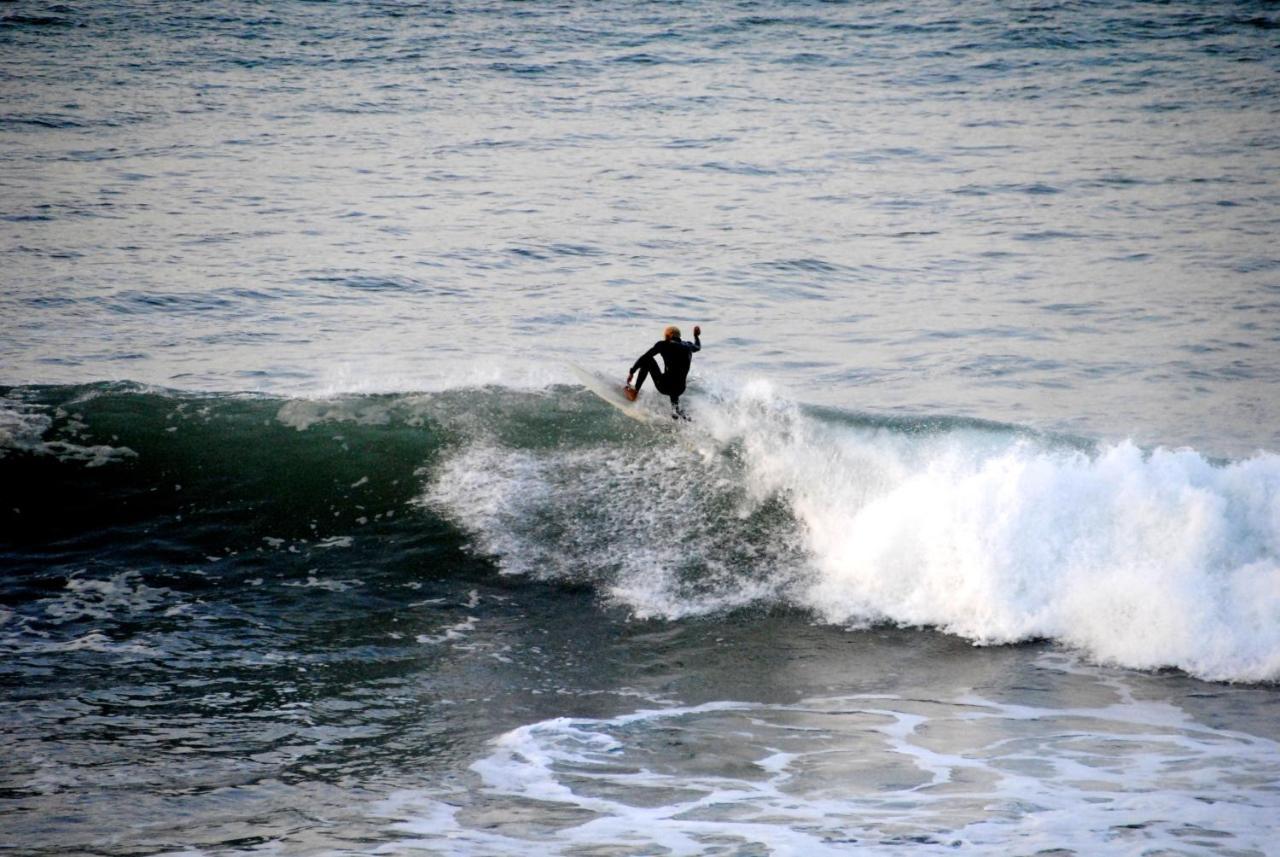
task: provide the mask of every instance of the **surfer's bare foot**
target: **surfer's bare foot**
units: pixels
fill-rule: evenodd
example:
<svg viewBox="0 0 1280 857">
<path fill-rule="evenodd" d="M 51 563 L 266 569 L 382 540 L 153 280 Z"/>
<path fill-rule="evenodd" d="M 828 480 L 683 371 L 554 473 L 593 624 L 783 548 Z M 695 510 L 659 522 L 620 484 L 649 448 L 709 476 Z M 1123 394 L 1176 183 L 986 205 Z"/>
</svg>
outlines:
<svg viewBox="0 0 1280 857">
<path fill-rule="evenodd" d="M 625 385 L 623 391 L 626 398 L 630 401 L 636 401 L 639 392 L 633 387 L 629 385 Z"/>
</svg>

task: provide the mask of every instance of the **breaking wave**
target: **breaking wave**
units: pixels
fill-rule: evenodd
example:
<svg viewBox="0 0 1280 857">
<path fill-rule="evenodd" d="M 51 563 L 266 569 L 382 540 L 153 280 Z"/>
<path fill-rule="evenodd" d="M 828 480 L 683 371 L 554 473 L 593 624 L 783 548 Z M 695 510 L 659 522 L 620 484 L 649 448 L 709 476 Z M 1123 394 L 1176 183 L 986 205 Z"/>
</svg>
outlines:
<svg viewBox="0 0 1280 857">
<path fill-rule="evenodd" d="M 493 387 L 310 400 L 247 396 L 197 396 L 118 385 L 0 390 L 0 472 L 9 549 L 57 533 L 99 531 L 118 541 L 130 539 L 138 516 L 165 517 L 171 538 L 209 539 L 213 529 L 227 552 L 269 543 L 349 546 L 373 525 L 433 542 L 437 555 L 483 559 L 505 574 L 589 587 L 608 603 L 641 618 L 715 617 L 741 608 L 800 608 L 821 621 L 854 627 L 883 623 L 937 628 L 987 646 L 1050 638 L 1100 661 L 1141 669 L 1173 667 L 1209 680 L 1280 680 L 1280 456 L 1267 452 L 1239 461 L 1214 461 L 1191 449 L 1142 449 L 1129 442 L 1097 443 L 969 420 L 875 416 L 798 406 L 758 384 L 691 394 L 692 424 L 653 427 L 627 420 L 581 389 L 561 385 L 540 392 Z"/>
</svg>

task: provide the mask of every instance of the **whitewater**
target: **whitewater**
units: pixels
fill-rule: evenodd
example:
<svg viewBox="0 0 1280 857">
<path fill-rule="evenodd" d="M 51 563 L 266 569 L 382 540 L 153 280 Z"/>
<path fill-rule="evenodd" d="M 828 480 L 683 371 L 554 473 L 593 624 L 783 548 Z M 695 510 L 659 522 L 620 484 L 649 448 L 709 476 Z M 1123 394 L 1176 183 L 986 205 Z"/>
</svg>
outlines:
<svg viewBox="0 0 1280 857">
<path fill-rule="evenodd" d="M 480 442 L 451 454 L 426 497 L 454 516 L 509 573 L 603 579 L 609 595 L 640 616 L 684 617 L 775 599 L 810 610 L 824 621 L 856 627 L 882 622 L 938 628 L 984 645 L 1047 638 L 1077 646 L 1101 661 L 1146 669 L 1172 666 L 1215 680 L 1263 681 L 1280 677 L 1280 459 L 1268 453 L 1240 462 L 1212 463 L 1193 450 L 1141 450 L 1131 443 L 1095 445 L 962 421 L 887 421 L 828 411 L 806 412 L 756 386 L 730 402 L 697 406 L 698 427 L 683 429 L 694 449 L 659 441 L 657 448 L 511 449 Z M 573 532 L 567 545 L 552 533 Z"/>
</svg>

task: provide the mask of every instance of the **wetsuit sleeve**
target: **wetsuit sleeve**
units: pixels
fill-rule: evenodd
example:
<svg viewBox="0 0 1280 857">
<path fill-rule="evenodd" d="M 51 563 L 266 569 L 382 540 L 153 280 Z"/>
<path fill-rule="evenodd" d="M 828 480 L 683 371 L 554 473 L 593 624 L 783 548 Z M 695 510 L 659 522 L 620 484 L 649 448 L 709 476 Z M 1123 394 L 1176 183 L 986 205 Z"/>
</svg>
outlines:
<svg viewBox="0 0 1280 857">
<path fill-rule="evenodd" d="M 691 352 L 696 352 L 700 351 L 701 347 L 700 336 L 695 333 L 694 343 L 685 343 Z"/>
<path fill-rule="evenodd" d="M 636 371 L 645 360 L 653 357 L 659 353 L 661 342 L 657 343 L 635 361 L 630 370 L 632 372 Z"/>
</svg>

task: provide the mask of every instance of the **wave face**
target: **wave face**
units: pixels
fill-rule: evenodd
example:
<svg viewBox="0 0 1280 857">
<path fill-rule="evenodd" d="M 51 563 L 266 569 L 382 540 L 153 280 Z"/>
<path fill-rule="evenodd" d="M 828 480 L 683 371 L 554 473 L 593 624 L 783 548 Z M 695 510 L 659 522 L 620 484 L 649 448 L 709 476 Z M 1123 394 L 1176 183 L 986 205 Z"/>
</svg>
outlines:
<svg viewBox="0 0 1280 857">
<path fill-rule="evenodd" d="M 1273 681 L 1280 678 L 1280 456 L 1265 453 L 1239 461 L 1213 461 L 1192 450 L 1141 449 L 1130 443 L 1101 444 L 968 420 L 889 418 L 796 406 L 758 384 L 691 395 L 692 424 L 658 428 L 632 423 L 580 389 L 560 387 L 538 392 L 491 388 L 311 400 L 240 396 L 193 396 L 120 385 L 0 389 L 0 481 L 7 532 L 0 549 L 12 556 L 45 550 L 124 553 L 161 562 L 181 552 L 232 555 L 252 546 L 304 543 L 314 548 L 384 540 L 434 553 L 445 568 L 482 558 L 506 574 L 585 587 L 639 618 L 717 617 L 742 608 L 800 608 L 822 621 L 855 627 L 880 623 L 935 627 L 985 646 L 1048 638 L 1081 650 L 1096 660 L 1141 669 L 1172 667 L 1215 681 Z"/>
</svg>

